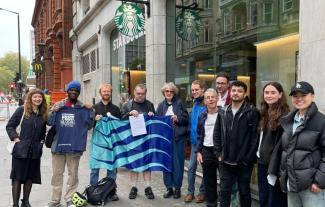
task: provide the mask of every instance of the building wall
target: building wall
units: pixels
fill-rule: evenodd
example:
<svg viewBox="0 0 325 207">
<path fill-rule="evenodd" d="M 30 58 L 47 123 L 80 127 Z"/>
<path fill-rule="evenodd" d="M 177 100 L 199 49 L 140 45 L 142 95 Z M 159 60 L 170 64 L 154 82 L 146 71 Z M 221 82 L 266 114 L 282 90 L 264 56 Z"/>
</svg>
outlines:
<svg viewBox="0 0 325 207">
<path fill-rule="evenodd" d="M 318 105 L 319 109 L 325 112 L 325 100 L 323 97 L 325 93 L 324 70 L 325 60 L 324 56 L 325 52 L 325 27 L 319 25 L 322 25 L 325 18 L 325 1 L 321 0 L 314 0 L 312 3 L 308 1 L 300 1 L 300 21 L 299 25 L 300 29 L 300 39 L 299 43 L 300 51 L 299 55 L 300 61 L 299 80 L 304 80 L 310 82 L 314 86 L 316 97 L 316 102 Z"/>
</svg>

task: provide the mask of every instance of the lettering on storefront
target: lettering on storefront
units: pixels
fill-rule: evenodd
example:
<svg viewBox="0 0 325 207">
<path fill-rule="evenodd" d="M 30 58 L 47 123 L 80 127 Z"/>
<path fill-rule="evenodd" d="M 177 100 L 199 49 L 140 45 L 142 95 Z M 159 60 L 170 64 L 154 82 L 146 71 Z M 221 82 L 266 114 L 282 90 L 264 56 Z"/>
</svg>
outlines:
<svg viewBox="0 0 325 207">
<path fill-rule="evenodd" d="M 202 26 L 200 17 L 196 11 L 188 10 L 184 10 L 177 16 L 176 21 L 176 31 L 179 37 L 180 37 L 185 40 L 192 40 L 198 37 Z"/>
<path fill-rule="evenodd" d="M 114 51 L 126 45 L 131 42 L 132 42 L 137 39 L 138 39 L 144 35 L 145 35 L 145 32 L 143 31 L 136 35 L 131 37 L 122 35 L 120 35 L 117 39 L 113 40 L 113 51 Z"/>
<path fill-rule="evenodd" d="M 127 36 L 132 37 L 137 35 L 144 31 L 145 20 L 142 11 L 136 4 L 132 3 L 125 3 L 121 5 L 120 5 L 116 11 L 114 21 L 115 19 L 115 22 L 116 26 L 120 33 Z"/>
</svg>

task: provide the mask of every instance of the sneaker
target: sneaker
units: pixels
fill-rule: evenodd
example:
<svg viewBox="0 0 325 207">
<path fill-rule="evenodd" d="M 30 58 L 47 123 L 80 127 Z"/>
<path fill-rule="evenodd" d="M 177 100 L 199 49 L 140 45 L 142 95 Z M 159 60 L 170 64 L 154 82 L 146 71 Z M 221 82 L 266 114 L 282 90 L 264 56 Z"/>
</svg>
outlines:
<svg viewBox="0 0 325 207">
<path fill-rule="evenodd" d="M 194 199 L 194 195 L 192 194 L 187 194 L 184 199 L 184 202 L 188 203 L 193 201 Z"/>
<path fill-rule="evenodd" d="M 196 197 L 196 203 L 203 203 L 205 200 L 205 196 L 202 194 L 198 194 Z"/>
<path fill-rule="evenodd" d="M 51 201 L 53 202 L 48 203 L 46 207 L 62 207 L 60 203 L 61 202 L 55 202 Z"/>
<path fill-rule="evenodd" d="M 129 199 L 135 199 L 137 196 L 138 189 L 136 187 L 132 187 L 129 194 Z"/>
<path fill-rule="evenodd" d="M 167 190 L 164 194 L 163 197 L 166 198 L 171 198 L 169 197 L 173 196 L 174 192 L 172 188 L 167 188 Z"/>
<path fill-rule="evenodd" d="M 72 201 L 68 201 L 67 203 L 67 207 L 76 207 L 76 205 L 74 205 Z"/>
<path fill-rule="evenodd" d="M 152 189 L 149 185 L 149 187 L 145 188 L 145 194 L 148 200 L 149 199 L 154 199 L 155 198 L 153 192 L 152 193 Z"/>
</svg>

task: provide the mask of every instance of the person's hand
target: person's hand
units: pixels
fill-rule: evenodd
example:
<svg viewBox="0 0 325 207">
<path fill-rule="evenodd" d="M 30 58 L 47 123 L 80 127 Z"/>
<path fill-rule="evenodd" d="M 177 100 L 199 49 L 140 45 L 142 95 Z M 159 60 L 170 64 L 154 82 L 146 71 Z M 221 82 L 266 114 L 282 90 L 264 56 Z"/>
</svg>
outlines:
<svg viewBox="0 0 325 207">
<path fill-rule="evenodd" d="M 220 155 L 218 158 L 218 161 L 222 162 L 220 161 L 222 161 L 222 157 Z"/>
<path fill-rule="evenodd" d="M 148 116 L 154 116 L 154 113 L 152 112 L 148 112 Z"/>
<path fill-rule="evenodd" d="M 133 110 L 129 112 L 129 115 L 137 117 L 139 114 L 140 113 L 136 110 Z"/>
<path fill-rule="evenodd" d="M 18 138 L 14 138 L 14 140 L 13 140 L 15 143 L 20 142 L 20 139 Z"/>
<path fill-rule="evenodd" d="M 204 163 L 203 162 L 202 154 L 199 152 L 197 154 L 197 162 L 200 164 Z"/>
<path fill-rule="evenodd" d="M 171 117 L 171 118 L 173 122 L 173 123 L 177 123 L 178 121 L 177 117 L 178 116 L 174 115 L 172 116 Z"/>
<path fill-rule="evenodd" d="M 100 115 L 96 115 L 95 118 L 96 121 L 98 121 L 104 116 Z"/>
<path fill-rule="evenodd" d="M 83 106 L 88 109 L 92 109 L 92 104 L 87 103 L 86 102 Z"/>
<path fill-rule="evenodd" d="M 311 186 L 311 190 L 310 188 L 311 192 L 316 193 L 317 193 L 321 192 L 321 188 L 316 184 L 314 182 Z"/>
</svg>

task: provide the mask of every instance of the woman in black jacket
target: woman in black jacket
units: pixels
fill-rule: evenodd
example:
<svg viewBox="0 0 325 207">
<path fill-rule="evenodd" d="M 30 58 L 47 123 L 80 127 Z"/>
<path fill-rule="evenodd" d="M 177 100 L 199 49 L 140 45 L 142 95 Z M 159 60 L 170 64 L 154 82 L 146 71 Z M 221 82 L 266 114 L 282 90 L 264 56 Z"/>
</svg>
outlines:
<svg viewBox="0 0 325 207">
<path fill-rule="evenodd" d="M 178 90 L 174 83 L 171 82 L 164 85 L 161 90 L 165 100 L 160 103 L 159 104 L 156 111 L 156 115 L 162 116 L 166 116 L 170 115 L 173 122 L 173 151 L 172 158 L 173 156 L 172 172 L 168 173 L 165 171 L 163 175 L 164 183 L 167 189 L 166 193 L 164 194 L 164 198 L 168 198 L 172 196 L 176 199 L 181 198 L 181 191 L 180 191 L 182 184 L 184 170 L 185 152 L 186 135 L 187 131 L 188 121 L 188 113 L 180 99 L 176 98 Z"/>
<path fill-rule="evenodd" d="M 44 95 L 41 90 L 35 89 L 28 93 L 24 106 L 18 107 L 8 122 L 6 128 L 9 138 L 16 143 L 15 144 L 12 155 L 12 168 L 10 176 L 12 180 L 12 185 L 13 207 L 18 207 L 21 189 L 21 184 L 23 184 L 23 197 L 21 207 L 30 207 L 29 201 L 29 197 L 33 183 L 41 184 L 40 161 L 46 131 L 47 113 L 47 106 Z M 21 130 L 19 135 L 16 130 L 21 121 Z"/>
<path fill-rule="evenodd" d="M 287 199 L 286 194 L 282 192 L 277 178 L 280 165 L 279 161 L 281 154 L 280 146 L 281 142 L 281 137 L 283 130 L 279 122 L 280 118 L 288 113 L 289 109 L 283 89 L 280 83 L 276 82 L 270 82 L 264 86 L 263 90 L 260 113 L 261 117 L 259 124 L 260 134 L 260 143 L 257 154 L 258 158 L 258 177 L 259 195 L 260 207 L 287 207 Z"/>
<path fill-rule="evenodd" d="M 325 201 L 325 115 L 319 111 L 314 101 L 314 89 L 309 83 L 302 81 L 297 83 L 292 88 L 290 94 L 294 108 L 289 114 L 281 119 L 281 125 L 284 131 L 281 138 L 282 150 L 280 172 L 280 182 L 282 190 L 287 192 L 288 196 L 288 207 L 294 207 L 298 206 L 303 207 L 324 207 Z"/>
</svg>

